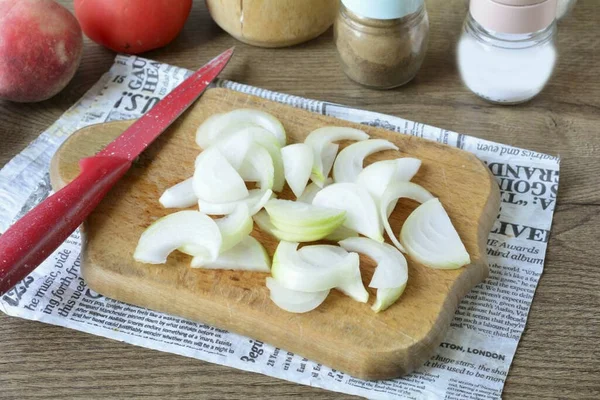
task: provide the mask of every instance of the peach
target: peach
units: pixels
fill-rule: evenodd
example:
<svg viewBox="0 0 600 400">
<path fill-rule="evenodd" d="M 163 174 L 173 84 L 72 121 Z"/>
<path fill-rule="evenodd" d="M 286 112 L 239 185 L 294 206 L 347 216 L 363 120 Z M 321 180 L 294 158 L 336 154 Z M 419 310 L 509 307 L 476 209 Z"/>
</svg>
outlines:
<svg viewBox="0 0 600 400">
<path fill-rule="evenodd" d="M 83 46 L 82 32 L 76 19 L 66 8 L 51 0 L 0 0 L 0 99 L 18 102 L 35 102 L 45 100 L 60 92 L 72 79 L 80 63 Z"/>
</svg>

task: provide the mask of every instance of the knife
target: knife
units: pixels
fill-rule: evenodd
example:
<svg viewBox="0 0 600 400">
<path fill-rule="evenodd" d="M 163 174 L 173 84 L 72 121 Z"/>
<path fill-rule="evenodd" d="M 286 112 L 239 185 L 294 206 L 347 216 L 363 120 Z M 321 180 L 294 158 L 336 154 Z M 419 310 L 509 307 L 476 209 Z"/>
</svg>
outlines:
<svg viewBox="0 0 600 400">
<path fill-rule="evenodd" d="M 193 103 L 197 100 L 207 87 L 225 67 L 233 54 L 233 47 L 213 59 L 189 77 L 95 156 L 80 160 L 80 174 L 69 184 L 42 202 L 20 219 L 0 237 L 0 297 L 31 272 L 59 247 L 87 217 L 116 183 L 130 168 L 134 160 Z"/>
</svg>

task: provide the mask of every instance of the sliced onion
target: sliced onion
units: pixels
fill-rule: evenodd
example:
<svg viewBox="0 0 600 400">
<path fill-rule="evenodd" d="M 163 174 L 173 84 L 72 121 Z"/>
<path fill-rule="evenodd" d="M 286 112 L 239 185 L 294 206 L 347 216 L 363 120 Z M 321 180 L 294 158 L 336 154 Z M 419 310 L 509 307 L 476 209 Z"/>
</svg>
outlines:
<svg viewBox="0 0 600 400">
<path fill-rule="evenodd" d="M 253 144 L 252 136 L 242 133 L 236 133 L 221 138 L 215 141 L 215 143 L 210 147 L 216 147 L 228 161 L 234 169 L 239 171 Z"/>
<path fill-rule="evenodd" d="M 347 182 L 356 182 L 358 176 L 363 169 L 363 163 L 365 158 L 374 153 L 386 150 L 398 150 L 398 147 L 389 141 L 382 139 L 372 139 L 351 144 L 342 150 L 337 157 L 333 169 L 334 180 L 336 183 Z"/>
<path fill-rule="evenodd" d="M 305 140 L 305 143 L 313 148 L 314 156 L 314 164 L 311 178 L 317 185 L 322 186 L 329 174 L 338 149 L 338 145 L 334 145 L 332 142 L 343 140 L 365 140 L 370 137 L 364 132 L 358 129 L 343 127 L 324 127 L 315 130 L 310 133 Z"/>
<path fill-rule="evenodd" d="M 303 194 L 296 200 L 300 202 L 311 203 L 318 192 L 324 187 L 334 182 L 332 178 L 327 178 L 322 187 L 313 182 L 308 185 L 305 189 Z"/>
<path fill-rule="evenodd" d="M 339 246 L 325 245 L 313 245 L 311 246 L 306 246 L 298 250 L 298 254 L 306 261 L 315 265 L 334 264 L 343 262 L 349 253 Z M 355 258 L 355 263 L 352 274 L 349 274 L 346 281 L 335 288 L 357 301 L 364 303 L 368 302 L 369 295 L 362 282 L 360 269 L 359 258 Z"/>
<path fill-rule="evenodd" d="M 281 153 L 283 161 L 285 178 L 288 184 L 296 197 L 297 198 L 301 196 L 305 189 L 311 174 L 314 158 L 312 148 L 304 143 L 296 143 L 282 148 Z"/>
<path fill-rule="evenodd" d="M 185 245 L 195 249 L 195 253 L 209 258 L 216 259 L 218 255 L 222 240 L 220 231 L 215 221 L 206 215 L 197 211 L 185 210 L 168 215 L 154 222 L 142 234 L 134 253 L 134 259 L 139 262 L 154 264 L 160 264 L 165 263 L 169 254 L 173 251 Z"/>
<path fill-rule="evenodd" d="M 388 236 L 399 250 L 406 252 L 404 248 L 393 232 L 389 222 L 388 218 L 399 198 L 408 198 L 418 202 L 423 203 L 434 198 L 432 194 L 418 184 L 407 182 L 395 182 L 390 184 L 383 194 L 380 200 L 379 210 L 379 214 L 386 232 Z"/>
<path fill-rule="evenodd" d="M 342 210 L 324 207 L 307 203 L 276 199 L 270 199 L 265 206 L 265 208 L 275 226 L 280 228 L 279 225 L 317 228 L 322 227 L 330 227 L 331 225 L 340 226 L 344 220 L 346 212 Z"/>
<path fill-rule="evenodd" d="M 415 260 L 429 267 L 439 269 L 456 269 L 471 263 L 470 257 L 447 213 L 438 199 L 434 198 L 422 204 L 409 215 L 402 228 L 400 238 L 409 256 Z"/>
<path fill-rule="evenodd" d="M 358 255 L 354 253 L 349 253 L 341 263 L 316 265 L 310 263 L 306 261 L 298 254 L 297 249 L 299 244 L 285 241 L 281 241 L 278 246 L 273 257 L 273 263 L 271 271 L 273 278 L 277 280 L 281 285 L 289 289 L 306 292 L 315 292 L 324 291 L 338 286 L 346 282 L 349 276 L 353 274 Z"/>
<path fill-rule="evenodd" d="M 287 229 L 280 229 L 274 226 L 270 217 L 264 209 L 253 216 L 254 221 L 262 231 L 282 241 L 295 242 L 310 242 L 324 238 L 332 230 L 328 226 L 325 230 L 306 227 L 291 226 Z"/>
<path fill-rule="evenodd" d="M 364 188 L 354 183 L 335 183 L 324 188 L 316 194 L 312 204 L 346 211 L 346 217 L 343 226 L 371 238 L 376 241 L 383 242 L 382 227 L 374 200 Z"/>
<path fill-rule="evenodd" d="M 248 196 L 248 191 L 243 180 L 238 173 L 221 153 L 217 148 L 210 148 L 203 151 L 196 159 L 196 169 L 193 178 L 193 186 L 196 196 L 200 199 L 216 203 L 229 202 L 240 200 Z"/>
<path fill-rule="evenodd" d="M 197 203 L 198 199 L 193 189 L 193 178 L 189 178 L 167 189 L 160 197 L 159 201 L 164 208 L 185 208 L 193 206 Z"/>
<path fill-rule="evenodd" d="M 378 205 L 385 190 L 391 183 L 401 181 L 410 181 L 420 168 L 421 161 L 415 158 L 400 158 L 391 160 L 385 160 L 373 163 L 363 169 L 358 176 L 356 182 L 367 189 L 374 198 Z M 390 211 L 397 205 L 394 202 Z"/>
<path fill-rule="evenodd" d="M 222 243 L 220 253 L 225 252 L 235 246 L 251 233 L 253 229 L 253 221 L 250 215 L 247 204 L 241 203 L 237 205 L 232 213 L 216 221 L 222 236 Z"/>
<path fill-rule="evenodd" d="M 369 286 L 373 288 L 396 288 L 405 285 L 408 279 L 408 269 L 405 257 L 394 247 L 386 243 L 379 243 L 367 238 L 358 237 L 356 238 L 349 238 L 339 242 L 340 246 L 349 251 L 353 251 L 364 254 L 375 261 L 377 265 Z"/>
<path fill-rule="evenodd" d="M 233 212 L 238 204 L 242 203 L 247 205 L 249 210 L 250 215 L 254 215 L 260 211 L 273 195 L 273 190 L 268 190 L 264 191 L 259 189 L 251 189 L 247 197 L 241 200 L 232 202 L 216 203 L 206 201 L 202 199 L 198 200 L 199 209 L 204 213 L 210 215 L 227 215 Z"/>
<path fill-rule="evenodd" d="M 241 167 L 238 171 L 243 180 L 253 182 L 258 182 L 261 189 L 263 190 L 272 189 L 274 182 L 274 164 L 269 152 L 264 147 L 253 143 Z"/>
<path fill-rule="evenodd" d="M 357 232 L 343 226 L 340 226 L 333 232 L 325 237 L 326 240 L 330 240 L 333 241 L 338 242 L 345 239 L 359 236 Z"/>
<path fill-rule="evenodd" d="M 403 293 L 407 285 L 403 285 L 403 286 L 395 288 L 381 288 L 377 290 L 376 300 L 372 306 L 371 309 L 376 312 L 380 312 L 385 310 L 397 301 Z"/>
<path fill-rule="evenodd" d="M 217 114 L 207 119 L 198 129 L 196 135 L 196 142 L 200 147 L 205 148 L 209 146 L 224 132 L 242 124 L 249 124 L 259 126 L 269 131 L 281 146 L 285 146 L 286 140 L 285 129 L 278 119 L 270 114 L 260 110 L 252 109 L 239 109 L 223 114 Z"/>
<path fill-rule="evenodd" d="M 270 298 L 278 307 L 286 311 L 294 313 L 303 313 L 308 312 L 316 308 L 323 303 L 330 291 L 326 290 L 317 292 L 302 292 L 289 289 L 283 286 L 276 280 L 270 277 L 266 278 L 266 285 L 270 292 Z"/>
<path fill-rule="evenodd" d="M 201 268 L 208 269 L 243 270 L 262 272 L 269 272 L 271 263 L 267 252 L 260 242 L 251 236 L 246 236 L 242 241 L 232 248 L 220 254 L 216 260 L 204 264 Z"/>
</svg>

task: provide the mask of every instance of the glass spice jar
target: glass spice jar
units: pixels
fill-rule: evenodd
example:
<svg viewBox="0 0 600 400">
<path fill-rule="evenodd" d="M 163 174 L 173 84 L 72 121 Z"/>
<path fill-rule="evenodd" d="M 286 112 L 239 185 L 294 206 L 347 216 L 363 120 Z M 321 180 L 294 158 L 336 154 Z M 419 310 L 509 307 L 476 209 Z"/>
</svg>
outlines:
<svg viewBox="0 0 600 400">
<path fill-rule="evenodd" d="M 465 21 L 462 35 L 459 41 L 457 51 L 457 63 L 463 82 L 475 94 L 492 103 L 509 105 L 522 103 L 531 99 L 541 92 L 551 78 L 557 60 L 555 15 L 556 11 L 556 0 L 471 0 L 469 13 Z"/>
<path fill-rule="evenodd" d="M 423 62 L 427 49 L 429 33 L 429 22 L 424 0 L 342 0 L 339 13 L 334 25 L 334 38 L 338 52 L 340 63 L 345 74 L 354 81 L 365 86 L 377 89 L 390 89 L 407 83 L 415 77 Z"/>
</svg>

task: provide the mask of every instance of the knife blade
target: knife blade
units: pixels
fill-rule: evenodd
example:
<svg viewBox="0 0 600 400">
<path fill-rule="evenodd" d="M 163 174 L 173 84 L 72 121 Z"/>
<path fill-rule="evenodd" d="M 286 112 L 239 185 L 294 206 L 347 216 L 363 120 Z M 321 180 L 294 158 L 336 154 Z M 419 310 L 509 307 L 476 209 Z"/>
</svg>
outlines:
<svg viewBox="0 0 600 400">
<path fill-rule="evenodd" d="M 8 291 L 46 259 L 87 217 L 122 176 L 130 169 L 132 162 L 196 100 L 225 67 L 233 54 L 233 47 L 213 59 L 185 80 L 119 136 L 93 157 L 80 160 L 80 173 L 73 181 L 38 205 L 9 228 L 0 238 L 0 297 Z"/>
</svg>

